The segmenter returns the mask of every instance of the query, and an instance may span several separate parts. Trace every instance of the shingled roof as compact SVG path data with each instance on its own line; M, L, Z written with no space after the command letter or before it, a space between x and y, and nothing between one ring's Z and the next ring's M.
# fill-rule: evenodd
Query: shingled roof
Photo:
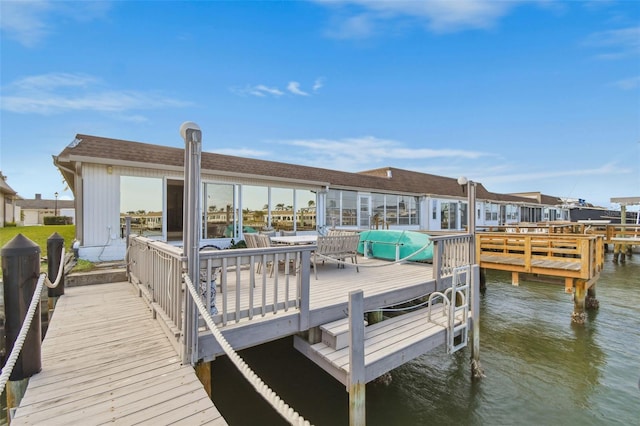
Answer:
M12 189L7 183L6 181L6 177L0 171L0 193L10 195L15 195L18 193Z
M201 167L204 172L219 173L313 183L333 187L356 188L385 192L442 195L464 197L462 189L455 178L451 178L389 167L353 173L300 165L203 152L201 158ZM184 165L184 149L88 135L78 134L73 142L54 158L54 163L59 166L68 183L73 187L72 162L81 161L114 165L128 165L134 167L183 169ZM505 194L490 193L478 182L477 187L477 198L503 201L532 202L532 199Z

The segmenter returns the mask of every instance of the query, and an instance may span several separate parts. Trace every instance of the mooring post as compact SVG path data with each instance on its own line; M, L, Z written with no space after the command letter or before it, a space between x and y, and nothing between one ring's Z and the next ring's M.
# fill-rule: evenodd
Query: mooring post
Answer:
M572 322L578 324L584 324L586 316L585 313L586 286L586 281L581 279L577 279L575 284L574 303L574 310L571 316Z
M472 328L471 364L472 378L477 379L485 377L480 362L480 326L479 322L480 318L480 269L478 264L473 264L470 270L471 277L470 288L470 296Z
M54 281L58 274L59 268L63 267L61 260L64 247L64 238L56 232L49 237L47 241L47 252L48 274L50 281ZM62 295L64 295L64 273L63 273L58 284L55 288L48 288L48 320L50 321L58 299Z
M350 371L349 376L349 422L350 426L366 426L366 391L364 353L364 302L362 290L349 292L349 321L351 340L349 354Z
M2 248L0 254L2 261L5 315L5 346L7 354L11 354L19 334L33 298L41 295L34 295L37 285L40 268L40 247L20 233ZM39 302L25 339L20 354L17 359L6 386L7 394L7 409L10 417L12 410L18 407L26 390L29 378L41 370L41 323L40 304Z
M596 297L596 283L593 283L587 290L587 294L585 303L586 307L586 309L598 309L599 307L599 302Z

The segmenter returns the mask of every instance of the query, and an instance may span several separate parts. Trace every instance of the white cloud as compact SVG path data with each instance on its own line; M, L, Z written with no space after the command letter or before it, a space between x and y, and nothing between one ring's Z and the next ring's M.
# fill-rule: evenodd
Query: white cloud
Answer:
M640 54L640 26L599 32L591 34L583 43L587 46L597 48L606 49L606 51L597 55L596 58L606 60L610 60L623 58Z
M276 97L282 96L285 93L275 87L269 87L265 85L259 84L261 85L250 86L250 85L240 88L234 87L230 89L233 93L242 96L247 96L247 95L259 97L273 96Z
M398 141L382 139L370 136L339 139L302 139L281 141L278 143L294 147L290 152L295 152L295 157L290 160L279 160L298 163L302 160L308 165L339 170L358 171L371 168L392 165L396 163L419 162L423 160L438 159L475 159L492 154L475 151L448 149L433 149L427 148L413 149Z
M623 90L633 90L639 88L640 88L640 76L636 76L636 77L629 78L616 81L610 84L613 86Z
M290 81L287 86L287 90L293 94L301 96L308 96L309 94L305 92L300 89L300 83L294 81Z
M55 32L56 23L66 21L60 18L70 18L78 22L87 22L104 16L111 6L111 2L103 1L66 2L46 0L23 0L19 1L0 1L0 12L2 16L0 23L0 31L9 38L17 41L26 47L33 47L45 38Z
M272 87L262 84L256 85L247 85L243 87L234 87L230 88L230 91L240 96L271 97L280 97L286 93L277 87ZM311 94L302 90L301 87L301 83L294 81L290 81L287 85L286 89L290 94L298 96L310 96ZM314 81L312 88L314 93L317 93L323 86L324 78L320 77Z
M598 175L599 176L606 176L628 174L632 172L632 170L620 167L614 163L608 163L596 168L572 169L549 170L547 169L538 171L523 173L512 173L496 174L492 173L480 178L483 183L500 183L525 182L534 182L544 180L553 180L559 178L590 176Z
M30 113L46 115L71 111L83 111L120 112L145 109L155 109L169 107L185 107L191 103L170 98L157 93L150 93L132 90L115 90L103 87L100 79L83 74L57 73L46 74L26 77L11 83L3 90L0 107L3 110L18 113ZM141 120L141 116L136 116L135 120Z
M339 8L340 16L333 17L333 27L328 30L328 35L337 38L362 38L369 37L375 33L380 23L399 18L412 19L425 26L432 32L441 33L460 31L468 29L485 29L493 27L499 19L508 13L510 9L518 5L518 2L483 0L459 0L399 1L341 0L317 0L318 3L334 8Z
M314 83L313 86L312 90L315 92L318 92L324 85L324 78L320 77L321 78L317 78Z

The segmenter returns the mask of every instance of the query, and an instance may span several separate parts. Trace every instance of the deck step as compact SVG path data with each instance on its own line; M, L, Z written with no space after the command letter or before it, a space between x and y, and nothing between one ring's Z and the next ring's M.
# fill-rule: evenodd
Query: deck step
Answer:
M446 324L446 318L442 312L442 307L433 307L431 317L433 321L428 321L427 308L421 309L370 325L365 328L365 374L366 382L370 382L387 372L433 349L446 343L446 328L438 323ZM347 386L350 368L349 361L349 344L339 349L334 348L324 342L311 344L296 335L294 341L294 347L338 380ZM456 324L460 324L462 317Z
M349 342L350 338L349 333L349 318L344 318L320 326L322 333L322 342L333 349L341 349L349 346ZM364 319L364 325L367 326L368 322Z

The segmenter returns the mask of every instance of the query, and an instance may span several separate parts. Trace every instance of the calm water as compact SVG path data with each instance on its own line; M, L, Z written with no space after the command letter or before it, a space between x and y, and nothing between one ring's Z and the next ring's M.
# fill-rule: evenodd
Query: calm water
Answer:
M624 264L613 264L612 255L608 253L604 271L596 287L601 309L589 313L584 326L571 325L570 317L573 307L571 295L565 294L562 286L522 281L519 287L511 286L509 273L487 273L487 292L481 298L481 361L486 377L478 381L471 381L468 348L450 356L440 349L425 355L393 371L391 385L367 384L367 425L640 425L640 253ZM348 394L342 385L294 349L289 338L240 352L245 360L283 399L308 420L317 425L348 425ZM281 425L286 424L274 410L261 399L238 373L225 356L213 364L214 402L231 425Z

